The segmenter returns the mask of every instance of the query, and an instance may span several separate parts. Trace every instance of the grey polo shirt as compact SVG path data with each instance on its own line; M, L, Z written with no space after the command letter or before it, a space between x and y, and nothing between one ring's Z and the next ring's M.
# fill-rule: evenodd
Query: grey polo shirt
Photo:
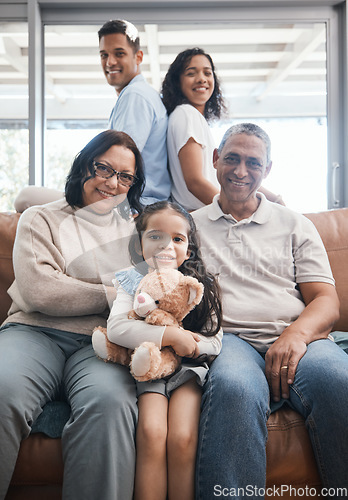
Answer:
M227 333L234 333L248 342L261 352L265 352L287 326L297 319L305 306L298 288L296 284L308 282L322 282L335 285L325 248L313 223L303 216L285 207L268 201L262 194L257 194L261 199L259 207L251 217L237 222L231 215L223 213L218 202L219 195L215 196L212 204L198 210L192 214L196 223L199 233L203 258L209 270L218 275L223 297L223 330Z

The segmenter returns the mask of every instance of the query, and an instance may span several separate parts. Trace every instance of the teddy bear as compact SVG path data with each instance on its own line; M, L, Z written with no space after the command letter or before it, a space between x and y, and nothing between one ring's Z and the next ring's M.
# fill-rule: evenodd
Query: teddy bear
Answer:
M129 311L128 318L142 319L147 323L154 325L173 326L181 327L183 318L201 301L203 294L203 286L196 278L184 275L176 269L160 269L147 274L140 282L134 297L133 310ZM104 360L130 366L131 373L136 380L145 381L159 379L174 373L180 364L181 358L175 353L171 347L165 347L160 350L153 342L143 342L134 350L117 345L108 339L106 329L98 326L94 331L92 337L92 343L97 356Z

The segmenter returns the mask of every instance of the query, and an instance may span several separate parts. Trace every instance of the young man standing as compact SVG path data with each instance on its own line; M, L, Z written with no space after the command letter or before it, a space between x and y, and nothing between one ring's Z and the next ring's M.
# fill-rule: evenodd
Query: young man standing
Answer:
M139 69L143 59L143 53L140 49L138 32L134 25L124 20L111 20L104 24L98 33L101 63L108 84L115 88L117 95L117 100L109 118L109 128L125 132L132 137L142 154L145 168L146 184L142 199L143 204L148 204L161 200L170 198L171 184L167 163L166 137L167 129L167 113L159 95L146 81Z

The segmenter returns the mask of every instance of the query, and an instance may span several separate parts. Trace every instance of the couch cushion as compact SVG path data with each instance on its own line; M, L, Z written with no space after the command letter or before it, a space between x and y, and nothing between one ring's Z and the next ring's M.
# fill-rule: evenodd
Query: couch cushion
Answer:
M22 441L15 469L12 478L11 485L18 487L22 486L27 489L30 486L42 486L56 484L61 485L63 477L63 464L61 439L52 439L39 432ZM51 499L51 496L43 496L38 495L36 498L42 498ZM23 496L22 498L28 498L28 496Z
M266 450L267 458L267 487L271 487L272 485L279 486L291 484L292 486L303 487L307 486L316 489L320 487L321 483L310 441L303 417L286 405L275 412L271 414L267 422L268 434L268 441ZM285 494L283 498L288 498Z
M38 433L42 433L49 437L54 438L61 437L64 425L68 421L71 412L70 407L66 402L60 401L51 401L44 406L42 412L34 423L32 427L32 434Z
M306 215L315 225L323 241L326 248L335 280L337 292L339 296L341 305L340 312L340 318L334 327L335 330L348 331L348 309L347 305L348 301L348 208L342 208L340 209L316 213Z

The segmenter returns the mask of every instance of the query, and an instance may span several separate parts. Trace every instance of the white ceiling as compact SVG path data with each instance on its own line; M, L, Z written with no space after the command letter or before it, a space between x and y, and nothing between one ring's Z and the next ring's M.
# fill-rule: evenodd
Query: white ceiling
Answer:
M266 24L232 25L227 23L218 25L193 24L189 25L157 25L153 24L138 26L144 57L142 72L149 82L158 90L169 65L179 52L189 47L200 46L212 56L232 117L288 116L322 116L326 114L326 39L325 24ZM48 119L99 120L107 119L116 97L114 90L107 85L100 66L97 31L99 26L47 26L45 30L46 99L46 114ZM0 119L26 119L28 114L28 42L27 25L23 23L0 23Z

